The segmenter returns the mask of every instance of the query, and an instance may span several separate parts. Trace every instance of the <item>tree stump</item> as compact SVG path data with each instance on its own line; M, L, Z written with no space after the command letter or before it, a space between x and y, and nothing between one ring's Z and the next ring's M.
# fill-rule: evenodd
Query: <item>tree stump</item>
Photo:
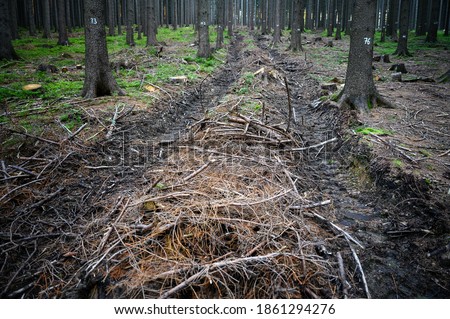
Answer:
M404 73L408 73L408 71L407 71L404 63L398 63L400 64L395 64L391 66L389 70L392 71Z

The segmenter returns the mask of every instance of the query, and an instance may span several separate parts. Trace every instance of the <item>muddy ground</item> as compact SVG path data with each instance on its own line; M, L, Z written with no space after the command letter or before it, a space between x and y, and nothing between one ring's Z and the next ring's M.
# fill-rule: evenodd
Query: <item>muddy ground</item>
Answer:
M227 60L215 73L200 80L168 85L158 90L158 101L149 109L130 97L117 97L113 100L73 101L74 106L93 110L85 115L91 126L98 125L105 116L104 107L119 101L124 108L115 128L104 127L99 134L106 137L92 143L82 131L77 137L66 138L48 133L37 138L28 136L16 153L6 155L0 205L2 212L0 231L2 297L17 298L109 298L113 297L246 298L362 298L446 298L450 296L449 215L449 85L429 82L391 82L387 64L375 62L379 92L395 104L395 109L376 108L368 115L353 113L327 101L334 91L322 88L324 83L334 82L338 90L345 79L345 64L340 61L349 43L336 41L333 49L325 48L325 41L315 41L316 35L307 35L304 41L305 52L295 53L285 51L286 41L274 48L269 37L238 32L229 45ZM449 68L449 52L441 49L435 56L428 52L416 52L419 57L406 63L411 72L432 79ZM357 129L364 126L386 130L386 134L360 134ZM288 102L285 79L288 84L294 113L288 130ZM436 59L436 64L417 63L421 60ZM322 59L316 57L326 50L328 54ZM13 133L3 130L2 138Z

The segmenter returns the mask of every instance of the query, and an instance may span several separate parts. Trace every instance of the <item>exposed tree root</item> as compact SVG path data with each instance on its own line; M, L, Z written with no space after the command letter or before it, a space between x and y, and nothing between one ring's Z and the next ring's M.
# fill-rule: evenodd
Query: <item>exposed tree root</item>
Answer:
M365 94L357 96L350 95L343 93L341 93L338 100L338 103L341 107L346 106L351 109L355 109L365 113L368 113L371 109L376 107L395 108L394 104L393 104L377 93L373 94Z

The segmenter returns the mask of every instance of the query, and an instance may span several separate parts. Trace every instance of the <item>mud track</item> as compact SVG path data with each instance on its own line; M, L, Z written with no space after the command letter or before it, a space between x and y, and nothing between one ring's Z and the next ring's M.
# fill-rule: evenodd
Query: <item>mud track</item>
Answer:
M308 68L314 70L314 66L303 61L302 57L295 58L270 47L270 40L266 37L258 37L258 46L268 52L277 68L286 74L292 89L297 114L303 124L296 125L297 132L303 136L305 143L313 145L337 136L340 142L333 148L329 147L307 155L299 173L305 170L314 172L316 179L316 190L321 196L317 199L332 198L334 208L321 212L342 227L350 231L363 241L366 249L360 251L362 262L373 297L378 298L450 298L450 288L448 262L427 254L445 249L449 227L448 204L431 197L425 187L410 177L401 176L396 178L389 176L389 171L378 168L377 158L366 148L359 143L357 137L348 137L348 114L332 106L316 108L321 85L307 76ZM365 178L376 180L375 185L364 182ZM359 168L360 161L365 163Z

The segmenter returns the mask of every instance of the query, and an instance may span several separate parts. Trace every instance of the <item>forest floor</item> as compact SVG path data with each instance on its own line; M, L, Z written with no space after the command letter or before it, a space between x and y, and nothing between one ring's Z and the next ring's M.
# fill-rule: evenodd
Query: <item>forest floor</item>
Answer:
M394 298L450 298L450 226L449 221L450 193L449 84L429 82L450 68L450 54L445 44L413 52L413 58L391 58L392 63L374 62L377 87L382 95L395 104L395 109L375 108L368 114L357 114L337 107L333 100L345 79L348 37L327 48L328 39L316 34L305 34L303 53L286 52L287 40L274 47L270 37L239 30L226 46L206 62L186 57L186 43L166 42L161 53L148 56L142 48L124 49L111 55L121 73L136 70L128 81L133 94L88 100L64 96L46 101L33 98L5 98L0 124L1 151L0 218L0 295L11 298L117 298L122 297L153 298ZM402 83L391 81L390 65L404 62L409 72ZM166 65L173 65L187 77L160 80ZM57 74L68 81L83 72L75 68ZM286 82L293 108L290 124ZM14 72L14 65L2 66L2 71ZM36 63L29 63L30 75ZM141 71L137 66L149 65Z

